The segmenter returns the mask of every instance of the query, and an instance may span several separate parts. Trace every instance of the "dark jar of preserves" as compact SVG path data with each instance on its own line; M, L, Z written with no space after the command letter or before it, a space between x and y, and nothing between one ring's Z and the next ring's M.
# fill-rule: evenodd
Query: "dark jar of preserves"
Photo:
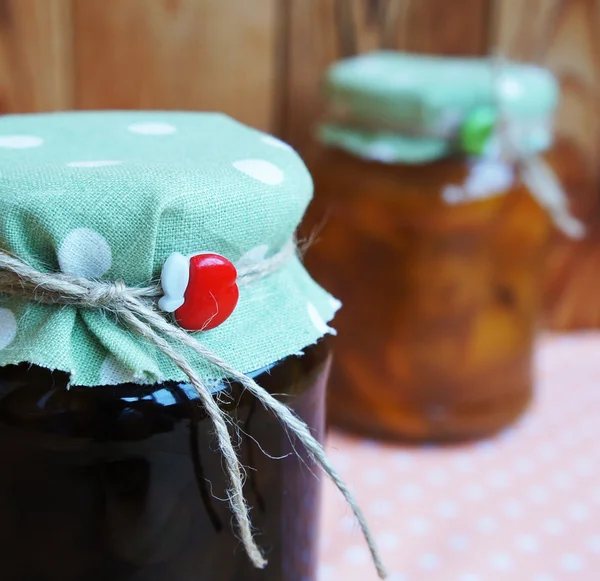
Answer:
M231 513L226 501L228 485L214 437L212 424L191 385L174 382L145 386L128 384L105 387L69 387L67 374L21 364L0 369L0 455L4 464L0 477L0 556L3 581L130 581L134 580L177 581L268 581L316 579L316 546L319 518L319 482L307 467L312 465L300 446L295 449L281 423L236 382L213 393L231 419L239 437L239 453L247 474L244 491L269 564L263 571L252 567L231 526ZM307 349L303 357L288 357L256 377L259 384L285 401L309 426L320 441L323 437L325 388L328 366L328 347L323 343Z
M556 83L549 73L533 66L506 64L498 74L488 60L446 59L394 53L377 53L349 59L333 66L327 77L326 88L331 118L319 128L323 146L310 161L317 195L306 222L306 231L317 229L317 240L307 255L307 264L318 281L332 289L345 305L339 319L340 336L332 371L328 410L331 422L376 437L422 441L442 441L481 437L507 426L522 414L532 397L532 357L540 304L540 286L552 221L573 236L581 235L580 226L569 214L560 193L551 171L537 156L552 144L551 122L557 98Z
M329 362L327 338L338 302L312 280L295 252L294 234L312 195L312 181L298 154L281 142L216 113L91 112L12 116L0 118L0 356L0 574L2 581L315 581L319 483L312 458L324 463L319 445L324 430L324 398Z

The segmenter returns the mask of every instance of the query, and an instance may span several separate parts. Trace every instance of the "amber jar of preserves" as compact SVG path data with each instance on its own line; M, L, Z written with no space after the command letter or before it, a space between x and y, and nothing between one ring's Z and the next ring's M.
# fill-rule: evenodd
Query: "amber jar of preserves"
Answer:
M540 283L552 221L577 236L580 226L570 218L549 170L535 157L551 145L551 120L557 96L556 82L545 70L522 65L506 64L498 81L488 60L440 59L393 53L375 53L340 62L329 71L326 85L331 117L320 129L322 147L310 164L317 189L304 231L316 233L314 246L307 252L307 264L317 280L332 289L345 303L339 317L339 336L329 392L328 412L331 423L377 437L421 441L447 441L486 436L508 425L521 415L532 398L532 356L540 303ZM505 155L495 101L499 95L510 124L510 141L520 155ZM554 199L543 190L550 179Z

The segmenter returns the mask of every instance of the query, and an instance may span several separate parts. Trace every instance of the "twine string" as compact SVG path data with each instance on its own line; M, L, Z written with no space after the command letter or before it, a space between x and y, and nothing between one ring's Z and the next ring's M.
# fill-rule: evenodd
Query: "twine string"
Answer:
M213 425L229 481L227 496L241 540L253 565L258 568L264 568L267 562L254 538L248 505L243 494L244 469L237 455L227 428L226 416L214 399L210 391L182 352L181 346L193 351L231 380L237 381L281 421L286 428L303 444L309 456L332 480L350 506L358 521L380 578L386 578L385 569L366 519L349 488L329 461L321 444L315 439L306 423L293 411L250 378L237 370L191 335L169 321L156 309L154 299L161 294L159 286L141 287L128 287L122 282L111 282L78 278L62 273L47 273L39 271L20 259L0 250L0 292L38 303L69 305L79 308L108 311L115 314L124 325L154 346L174 363L187 377L200 398ZM295 243L290 242L278 253L271 257L240 269L238 283L244 285L274 273L296 253Z

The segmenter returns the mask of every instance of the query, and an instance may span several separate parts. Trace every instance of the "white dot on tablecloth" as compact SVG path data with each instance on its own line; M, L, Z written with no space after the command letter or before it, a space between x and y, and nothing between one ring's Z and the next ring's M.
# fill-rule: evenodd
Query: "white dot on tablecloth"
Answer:
M370 506L373 515L380 516L385 516L391 514L394 508L392 503L385 499L381 498L373 501Z
M469 539L466 535L457 533L450 536L448 542L451 548L456 551L462 551L466 550L469 546Z
M423 553L417 557L417 563L420 568L426 570L433 570L437 569L440 565L440 559L438 555L434 553Z
M587 520L590 516L590 511L589 507L585 504L581 503L572 503L568 508L568 514L571 519L578 521L582 521Z
M554 535L559 535L563 533L565 528L563 522L559 519L555 517L550 517L545 519L542 526L543 530L548 533Z
M548 502L550 498L549 492L545 487L539 486L534 486L527 492L527 496L530 500L536 504L544 504Z
M319 581L334 581L335 575L335 568L330 565L320 565L318 569L318 577Z
M417 516L408 519L407 523L407 527L410 532L416 535L421 535L426 533L430 531L431 527L430 522L423 517Z
M405 575L398 573L393 573L388 576L387 581L409 581L407 577Z
M459 509L457 504L452 501L446 500L438 503L435 508L435 511L437 515L443 518L449 519L457 517L459 513Z
M480 516L476 521L476 529L481 532L488 533L495 531L498 527L497 522L495 519L489 516Z
M545 573L539 573L541 574L536 574L533 579L533 581L555 581L554 577Z
M468 500L476 502L481 501L486 497L486 493L483 487L477 484L470 484L465 488L464 495Z
M381 469L372 467L366 470L364 474L363 478L366 483L371 486L376 486L384 482L385 478L385 473Z
M502 510L505 515L510 518L517 518L522 515L523 511L522 504L518 501L514 499L510 499L505 501L502 506Z
M493 569L500 571L506 571L512 569L513 565L513 559L509 554L505 553L496 553L490 556L490 564Z
M310 319L315 328L319 333L326 334L336 334L336 331L327 325L327 324L323 319L317 309L313 303L307 303L307 311Z
M412 465L414 460L412 454L408 452L403 451L393 452L392 461L395 468L400 470L404 470Z
M482 577L479 574L475 573L462 573L459 577L459 581L483 581Z
M492 485L497 488L503 488L507 486L509 482L509 477L504 470L494 470L491 475L489 479Z
M264 135L261 137L261 141L270 146L288 150L292 149L290 145L272 136L268 135Z
M417 499L421 496L421 492L418 486L414 484L408 483L400 486L399 491L399 495L402 500L407 501L412 501Z
M348 515L343 517L339 521L339 529L343 532L352 532L357 530L358 525L355 517Z
M531 553L539 551L541 545L540 541L536 536L529 534L521 534L517 536L516 541L517 545L522 551L526 552Z
M344 559L347 563L355 565L362 564L369 562L370 557L369 553L365 547L361 546L349 546L344 553Z
M11 344L17 335L18 325L15 317L12 311L6 308L0 308L0 350L4 349Z
M66 164L68 167L75 168L94 168L101 167L114 166L122 164L122 161L114 160L96 160L94 161L73 161Z
M588 476L594 473L595 469L595 463L589 458L580 458L576 463L576 467L575 469L578 475L584 476Z
M574 553L569 553L561 556L560 561L560 565L563 570L571 572L582 571L585 567L585 562L583 558L579 555Z
M42 145L44 141L41 137L28 135L0 135L0 148L19 149L24 149L38 147Z
M428 483L436 486L440 486L444 484L447 480L446 471L440 468L436 468L428 471L426 478Z
M591 537L590 537L587 542L587 546L590 551L594 553L600 554L600 535L595 535Z
M117 385L132 382L132 377L131 372L114 357L110 355L105 359L100 368L100 385Z
M236 161L232 164L236 169L249 176L265 184L273 186L277 185L284 181L285 176L282 170L271 162L260 159L246 159Z
M174 133L177 131L177 127L165 122L139 122L129 125L128 130L130 132L143 135L166 135Z
M392 531L386 531L377 534L377 540L379 545L383 549L393 549L397 547L400 543L399 537L397 533Z
M566 490L572 488L573 484L572 476L564 472L558 472L552 476L551 480L553 485L557 488L561 490Z
M96 232L87 228L78 228L70 232L65 238L60 246L58 253L58 261L62 272L68 274L85 278L100 278L110 269L112 262L112 254L109 244L103 236Z

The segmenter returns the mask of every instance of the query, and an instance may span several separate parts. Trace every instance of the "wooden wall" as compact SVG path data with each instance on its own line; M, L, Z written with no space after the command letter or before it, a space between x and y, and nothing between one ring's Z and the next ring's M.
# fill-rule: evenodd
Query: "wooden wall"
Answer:
M558 122L560 134L576 146L560 152L560 159L568 172L577 210L592 225L590 237L578 246L561 241L553 254L547 293L547 310L551 324L557 328L600 325L600 213L597 208L600 142L600 52L599 48L600 0L0 0L0 113L64 109L145 108L222 110L243 121L286 138L303 153L309 155L312 126L321 113L319 82L324 68L338 58L381 47L447 54L480 55L497 48L513 57L549 65L561 79L564 95Z

